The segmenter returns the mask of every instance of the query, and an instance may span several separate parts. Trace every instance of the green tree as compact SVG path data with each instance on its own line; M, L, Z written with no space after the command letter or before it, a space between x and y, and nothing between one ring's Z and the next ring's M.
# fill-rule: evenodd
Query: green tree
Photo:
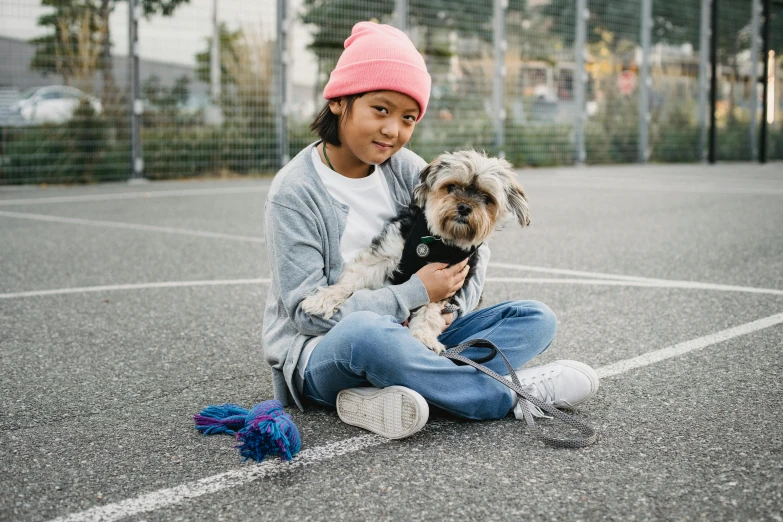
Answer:
M640 25L641 1L613 0L588 1L589 16L587 38L587 43L597 43L602 39L601 32L608 31L615 36L614 41L618 43L624 39L638 42L640 38ZM653 1L653 43L662 42L676 44L688 41L698 47L700 8L699 2L675 2L671 0ZM573 46L576 33L576 0L553 0L543 8L542 13L550 18L552 31L561 38L565 46Z
M229 68L229 62L237 62L239 58L238 52L241 47L244 36L242 30L231 31L228 27L225 22L220 22L218 29L220 44L220 64L221 92L235 80L230 73ZM195 73L197 79L208 84L211 82L211 63L212 41L212 37L206 37L205 39L207 46L205 50L195 55L196 66Z
M269 118L272 112L270 103L273 87L274 51L275 41L266 38L257 32L242 30L230 31L224 23L219 25L220 50L219 60L221 72L221 104L227 115L233 114L254 121L259 117L263 119ZM211 38L206 38L207 46L206 50L196 54L196 78L206 83L210 83L210 59L212 44Z
M408 26L423 33L423 47L422 51L426 58L436 57L449 57L453 52L450 45L448 35L455 31L460 38L477 37L486 42L492 42L492 9L471 0L411 0L408 4ZM307 47L317 56L319 71L331 71L343 49L344 40L349 36L354 24L361 21L371 20L383 23L392 23L394 3L387 0L338 0L330 2L319 0L305 0L301 18L304 23L315 26L313 42ZM522 0L514 0L513 4L518 5Z
M92 77L97 68L104 28L101 24L97 6L88 0L42 0L42 5L54 8L54 10L39 17L38 26L51 28L49 34L29 40L35 47L35 52L29 66L31 70L37 71L46 76L53 73L61 75L65 85L74 85L88 92L92 92Z
M386 0L371 0L360 2L353 0L338 0L327 2L320 0L305 0L301 19L305 24L309 24L315 27L312 41L308 47L316 56L320 75L320 71L330 71L336 62L343 48L344 40L350 35L352 26L359 21L372 20L388 22L395 4Z
M62 60L58 68L57 61L62 56L88 56L99 55L97 68L102 71L103 85L101 95L104 107L110 110L120 100L114 80L111 55L111 38L109 20L111 14L121 0L41 0L43 6L53 8L53 12L48 13L39 17L38 26L49 27L52 32L30 41L37 47L30 68L50 72L54 70L63 75L66 84L73 75L74 66ZM147 18L157 14L170 17L178 6L190 0L141 0L139 4L142 8L143 15ZM85 59L81 58L70 62L84 67ZM96 45L100 52L95 50Z
M164 127L171 128L177 121L179 109L187 102L190 94L190 78L186 75L179 76L172 87L164 86L157 75L152 75L141 85L142 97L148 106L143 116L143 127Z
M616 54L621 47L626 50L626 62L632 56L627 53L640 43L640 23L641 1L611 0L589 1L590 16L587 35L589 45L608 41L610 53ZM751 2L747 0L718 0L718 62L730 67L729 119L734 120L734 95L735 85L739 80L739 54L749 49L751 41ZM674 45L689 43L699 51L700 2L678 2L674 0L653 0L653 13L652 44L663 43ZM566 45L573 45L576 30L573 25L575 4L574 0L553 0L543 11L552 18L552 28L563 40Z
M274 83L274 53L276 41L263 35L261 31L240 28L232 32L224 23L218 26L220 42L219 62L221 73L221 94L219 102L224 120L218 140L222 143L221 150L243 150L242 154L226 155L222 160L221 167L236 172L262 171L274 168L277 162L276 149L277 145L273 133L276 111L283 108L273 106L272 102ZM207 84L210 80L210 59L212 44L211 38L206 38L206 49L196 54L196 77Z
M106 28L103 35L101 62L103 77L103 88L102 99L104 99L106 104L117 101L116 90L113 74L111 54L111 36L109 30L109 19L116 6L122 0L100 0L100 7L101 25ZM164 16L171 16L179 5L189 3L190 0L141 0L140 4L142 8L143 16L148 19L157 14Z

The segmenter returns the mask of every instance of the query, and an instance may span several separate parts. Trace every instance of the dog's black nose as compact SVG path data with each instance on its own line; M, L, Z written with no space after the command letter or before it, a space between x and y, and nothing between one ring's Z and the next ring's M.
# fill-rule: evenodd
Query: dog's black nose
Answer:
M457 211L461 216L465 216L469 215L472 211L472 207L464 203L459 203L457 207Z

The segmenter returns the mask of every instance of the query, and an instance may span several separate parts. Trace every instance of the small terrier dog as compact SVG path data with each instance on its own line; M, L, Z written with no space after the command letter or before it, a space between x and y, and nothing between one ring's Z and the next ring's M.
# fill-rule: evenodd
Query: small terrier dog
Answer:
M422 170L419 181L413 192L411 205L401 214L386 224L380 235L352 261L346 264L337 283L329 287L322 287L303 301L304 312L328 319L356 289L381 289L388 279L393 284L402 284L427 263L437 262L455 264L469 257L469 271L464 283L474 274L476 263L475 251L488 239L501 221L511 213L522 227L530 223L526 196L507 161L472 150L441 154ZM447 299L436 303L431 303L414 310L408 324L412 335L439 355L445 348L437 339L446 325L442 314L452 310Z

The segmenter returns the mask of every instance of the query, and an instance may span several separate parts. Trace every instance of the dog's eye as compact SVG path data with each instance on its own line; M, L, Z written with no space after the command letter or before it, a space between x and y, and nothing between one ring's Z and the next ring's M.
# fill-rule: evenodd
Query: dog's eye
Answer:
M454 184L448 184L446 187L447 191L450 193L452 192L456 189L456 185Z

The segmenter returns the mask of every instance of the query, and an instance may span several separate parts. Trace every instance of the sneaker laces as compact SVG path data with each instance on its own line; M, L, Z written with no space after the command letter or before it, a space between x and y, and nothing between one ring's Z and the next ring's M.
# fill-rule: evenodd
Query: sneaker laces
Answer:
M519 398L528 398L533 401L559 421L580 432L582 436L577 438L566 436L554 436L541 430L536 424L531 409L527 407L527 399L524 407L519 408L530 431L543 442L556 447L571 448L583 448L593 444L598 440L598 435L592 427L575 417L562 412L556 407L545 402L530 394L520 383L519 376L501 350L495 346L492 342L485 339L471 339L456 346L452 346L439 354L452 360L458 364L469 365L514 390L519 403ZM460 354L469 347L477 347L491 349L493 355L500 355L510 374L502 376L478 362ZM554 385L552 381L548 395L554 395ZM541 390L536 387L530 390L540 394ZM540 368L529 373L540 372ZM480 362L489 361L490 357Z
M517 375L523 388L525 388L529 393L543 402L559 407L565 407L573 410L573 406L565 400L556 400L555 393L555 386L553 374L555 370L551 369L548 371L532 377L524 377ZM547 415L538 407L533 404L529 401L525 400L524 405L533 416L540 418L553 419L553 417ZM523 401L517 401L517 405L514 408L514 415L519 420L524 420Z

